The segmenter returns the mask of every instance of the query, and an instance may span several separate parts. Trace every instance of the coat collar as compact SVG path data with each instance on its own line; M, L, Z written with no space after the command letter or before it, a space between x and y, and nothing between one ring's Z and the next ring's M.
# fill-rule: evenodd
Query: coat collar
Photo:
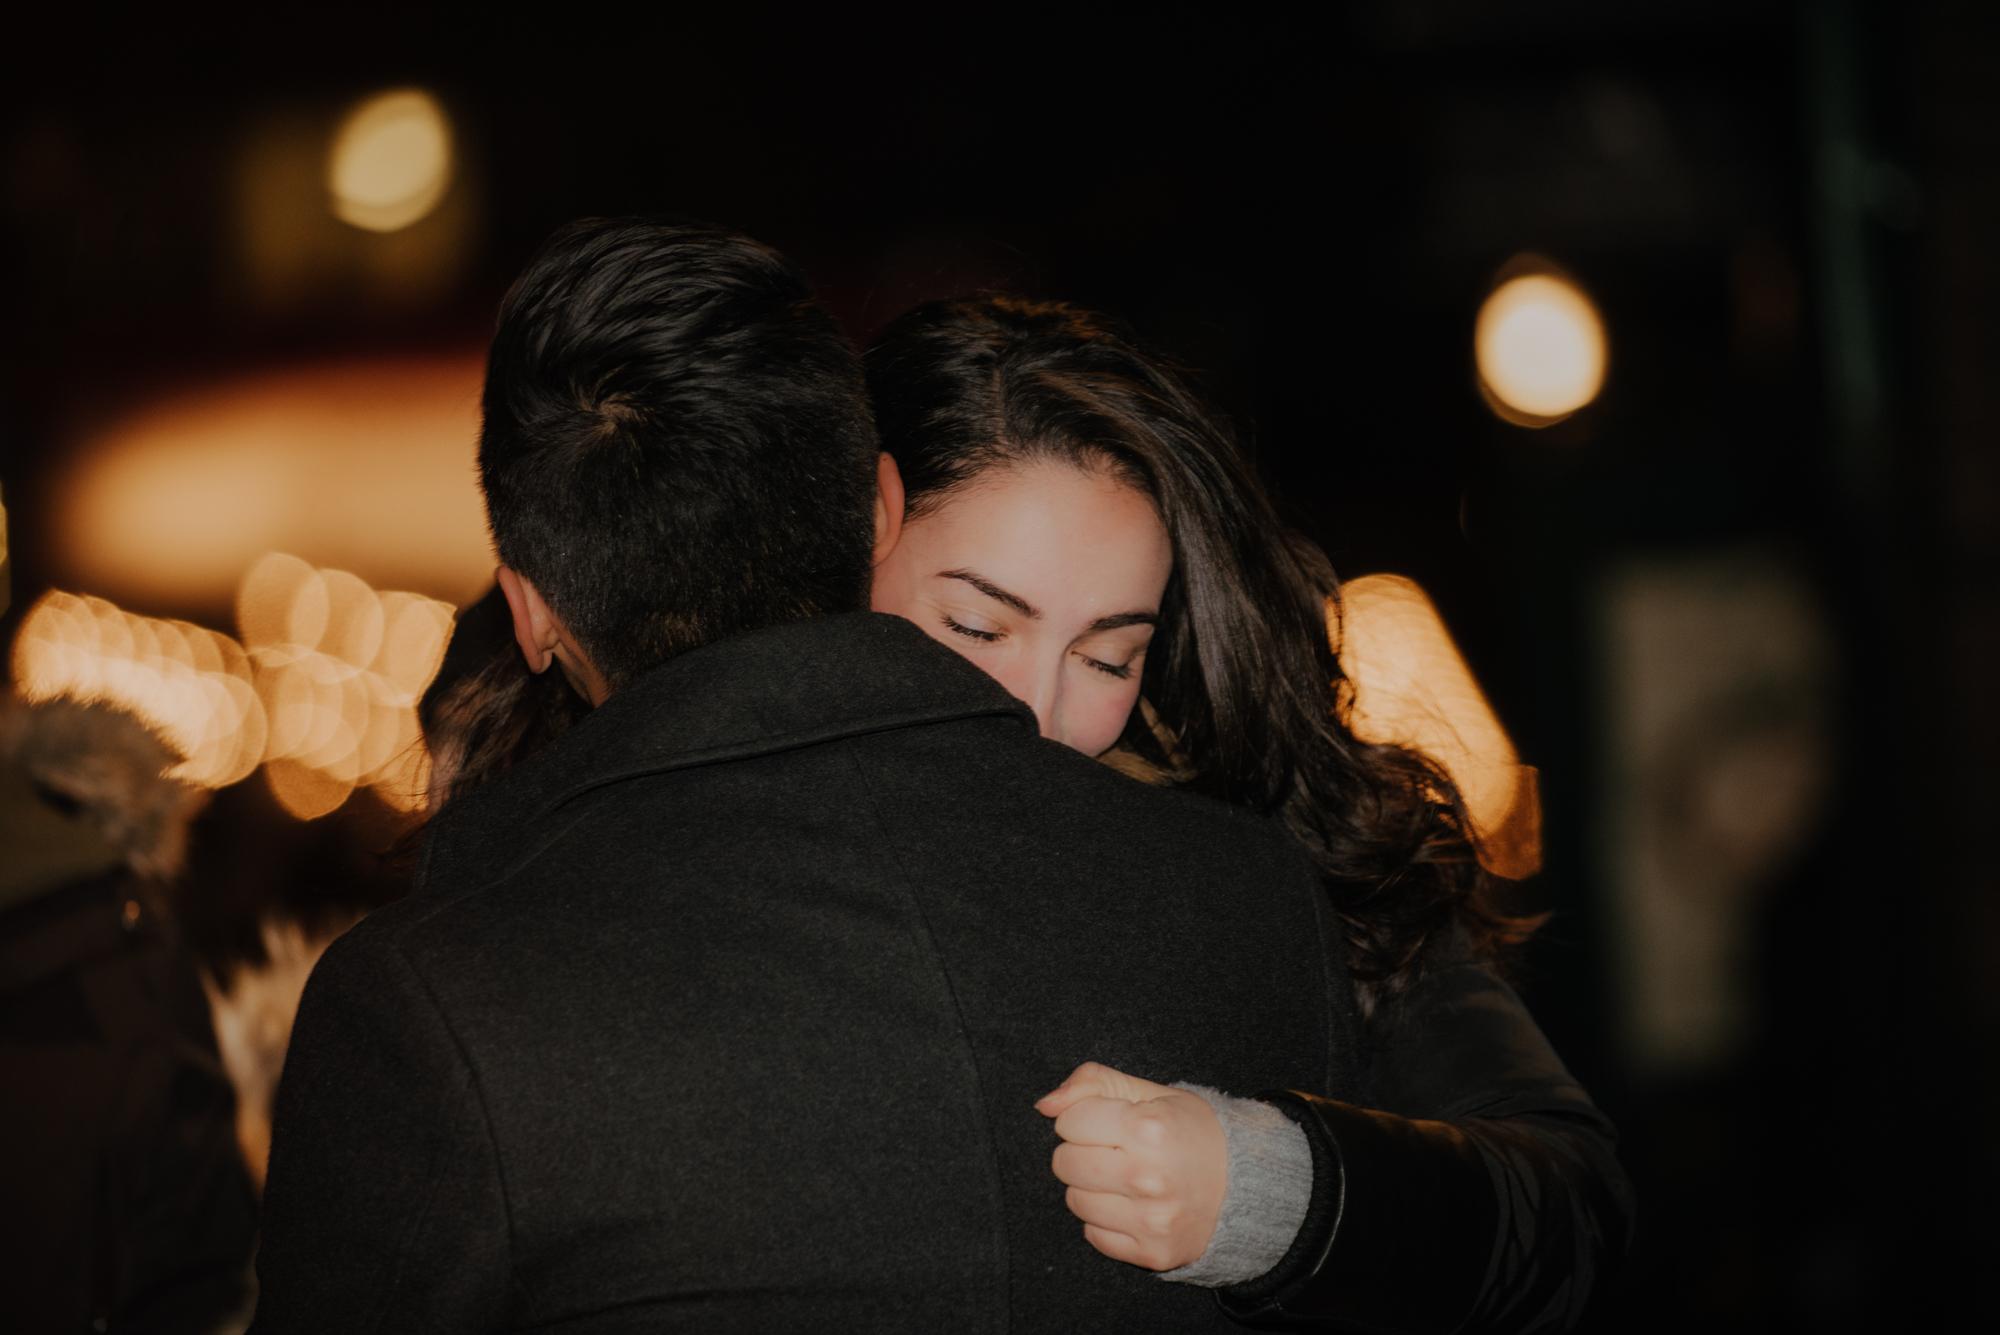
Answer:
M591 713L547 750L491 784L455 800L432 820L418 877L419 888L430 881L435 867L451 866L450 883L461 890L500 873L524 849L510 833L535 823L594 788L643 775L759 756L875 732L985 715L1014 717L1032 734L1037 726L1032 711L989 676L900 616L855 612L774 626L701 646L640 676Z

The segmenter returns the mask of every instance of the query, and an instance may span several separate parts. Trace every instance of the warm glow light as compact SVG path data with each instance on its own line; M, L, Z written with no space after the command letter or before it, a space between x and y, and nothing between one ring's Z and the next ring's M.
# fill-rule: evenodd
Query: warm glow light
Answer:
M220 788L246 777L261 760L267 730L263 705L249 684L248 661L238 646L198 626L131 615L102 599L52 591L27 612L13 648L13 673L20 692L30 700L63 696L114 703L148 722L184 759L169 772L188 783Z
M1396 576L1372 575L1343 584L1338 619L1330 622L1349 687L1349 726L1356 736L1371 743L1399 745L1423 753L1445 770L1461 794L1473 822L1482 863L1497 874L1518 879L1536 872L1540 863L1540 823L1537 775L1523 765L1429 598L1415 582Z
M268 721L260 701L253 688L248 682L229 676L222 680L232 699L233 706L241 711L243 726L237 735L224 772L234 781L247 776L262 762L268 741Z
M407 812L422 805L429 768L414 707L442 660L454 619L450 606L408 591L378 594L351 572L318 569L295 557L272 552L249 567L238 593L239 620L250 647L190 623L135 616L100 598L52 591L27 611L12 649L12 670L17 689L30 700L62 696L113 703L144 719L184 758L169 773L190 783L219 788L239 781L263 764L274 795L292 814L308 820L337 809L357 787L370 786L389 804Z
M3 498L0 498L0 613L5 613L11 601L11 585L6 510Z
M310 563L284 553L272 552L258 559L243 577L236 598L237 622L245 644L254 650L292 644L316 648L324 631L329 603L324 578Z
M1474 327L1475 356L1482 389L1497 413L1520 426L1546 426L1578 411L1597 397L1605 377L1607 354L1605 330L1594 305L1576 286L1551 273L1523 275L1504 282L1485 300Z
M374 590L358 577L344 570L324 571L324 584L328 597L327 627L320 643L326 652L345 662L361 666L373 664L383 642L384 618L382 606Z
M455 604L467 601L490 581L493 563L474 469L482 359L469 353L448 357L350 362L265 374L178 396L132 415L74 451L75 469L60 481L51 531L60 540L58 579L128 602L222 605L232 597L245 570L265 553L281 547L316 565L343 567L377 588L413 588ZM288 640L257 620L253 644Z
M449 605L404 590L378 593L351 572L316 568L294 556L271 552L250 567L238 592L240 627L251 649L257 687L269 725L265 756L270 789L290 813L308 820L337 809L357 787L368 786L398 810L421 806L428 768L414 706L440 665L454 619Z
M354 785L351 781L336 779L310 767L291 760L280 759L269 762L265 768L266 780L274 796L289 813L301 820L311 820L329 814L340 807L353 792Z
M442 109L429 94L416 90L404 90L375 95L354 109L337 129L328 159L327 184L334 213L344 221L368 231L391 232L409 226L429 214L442 199L450 183L452 163L451 130Z
M411 593L385 592L380 599L384 620L383 640L373 665L395 692L395 703L414 705L436 675L452 630L453 610L444 603Z

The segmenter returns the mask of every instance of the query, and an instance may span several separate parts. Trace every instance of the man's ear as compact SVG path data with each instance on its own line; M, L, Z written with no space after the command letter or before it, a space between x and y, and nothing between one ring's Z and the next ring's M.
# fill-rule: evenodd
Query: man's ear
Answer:
M545 600L533 583L520 573L503 565L496 569L496 579L510 610L515 638L530 671L536 673L544 672L553 660L553 652L558 640L557 624Z
M905 494L900 472L893 457L885 451L878 455L875 509L874 516L875 530L873 560L877 565L890 554L899 539L904 519Z

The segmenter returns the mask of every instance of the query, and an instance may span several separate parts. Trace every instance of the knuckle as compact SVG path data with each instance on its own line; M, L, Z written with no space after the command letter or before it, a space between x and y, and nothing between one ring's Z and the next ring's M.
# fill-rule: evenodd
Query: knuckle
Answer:
M1133 1133L1136 1141L1148 1147L1156 1148L1166 1145L1170 1132L1165 1118L1156 1112L1149 1111L1137 1114Z
M1169 1202L1162 1202L1148 1207L1143 1213L1144 1225L1150 1234L1163 1237L1171 1233L1179 1218L1179 1211L1177 1206Z
M1160 1197L1166 1195L1166 1183L1161 1173L1148 1171L1137 1174L1133 1179L1131 1185L1136 1193L1145 1197Z

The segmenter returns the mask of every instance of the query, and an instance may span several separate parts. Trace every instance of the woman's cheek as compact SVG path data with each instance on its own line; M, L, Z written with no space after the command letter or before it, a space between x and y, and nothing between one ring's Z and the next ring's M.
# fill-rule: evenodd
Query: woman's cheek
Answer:
M1133 681L1119 683L1116 690L1103 692L1104 699L1094 703L1087 729L1088 737L1079 737L1076 746L1087 755L1098 756L1114 747L1124 732L1128 721L1137 704L1139 685L1135 675Z

